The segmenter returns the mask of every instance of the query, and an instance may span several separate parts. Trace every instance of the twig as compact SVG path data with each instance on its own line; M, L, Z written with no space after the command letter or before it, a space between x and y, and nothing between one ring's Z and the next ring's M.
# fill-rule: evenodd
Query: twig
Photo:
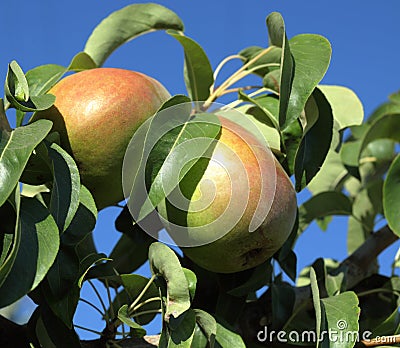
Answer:
M395 335L391 336L379 336L373 339L369 340L362 340L361 342L363 346L368 347L373 347L389 345L395 344L399 344L400 342L400 335Z

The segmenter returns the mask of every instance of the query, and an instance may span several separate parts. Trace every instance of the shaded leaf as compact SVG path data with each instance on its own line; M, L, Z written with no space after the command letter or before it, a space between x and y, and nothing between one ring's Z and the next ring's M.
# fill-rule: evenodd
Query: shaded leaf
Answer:
M54 143L49 146L49 156L52 160L53 174L53 185L51 193L50 210L62 234L67 229L73 218L79 206L80 194L80 177L78 168L75 162L71 156L57 144Z
M328 191L326 192L322 192L312 197L304 203L299 207L299 230L302 231L316 218L321 217L332 215L352 215L352 203L348 197L340 192Z
M353 333L359 330L358 320L360 312L360 308L358 306L358 299L356 293L348 291L335 296L321 299L321 302L326 320L326 325L323 330L329 330L336 333L338 339L330 341L329 347L336 348L336 347L345 348L353 348L358 338ZM344 339L339 339L341 337Z
M11 193L17 184L22 173L34 148L44 139L51 129L52 125L52 122L47 120L40 120L27 126L19 127L15 129L10 133L1 130L0 137L0 175L1 179L0 188L0 206L2 205Z
M178 32L169 30L168 33L177 40L183 46L185 55L184 72L186 87L189 95L193 101L204 101L210 96L210 86L214 83L213 70L206 54L200 45L190 38Z
M241 336L225 327L221 324L217 322L216 338L215 347L219 348L231 347L240 348L244 348L246 347Z
M194 311L196 319L196 323L198 324L202 331L205 335L210 345L212 348L214 344L217 331L217 323L214 317L210 314L202 310L198 309L194 309Z
M271 285L272 303L272 319L273 327L277 329L281 328L285 324L292 314L293 312L295 301L295 294L293 289L290 285L277 282Z
M52 265L58 252L59 246L59 232L54 220L45 206L35 198L24 198L21 201L20 220L21 226L21 238L15 261L9 274L0 288L0 307L6 306L14 302L25 295L36 287L43 279Z
M87 41L84 50L94 61L98 66L102 66L105 61L112 52L120 46L140 35L156 30L164 30L168 29L183 30L183 24L179 17L172 11L158 4L149 3L147 4L132 4L112 13L101 22L94 30Z
M171 318L170 325L171 327L172 321L179 320L179 324L175 327L171 328L170 335L168 343L168 347L191 348L194 335L195 331L196 322L196 318L194 310L190 309L188 311L182 314L176 319Z
M333 122L332 110L329 103L321 92L317 88L313 93L312 97L315 101L315 104L307 104L305 109L307 118L310 112L317 119L309 129L306 128L299 147L296 153L294 168L294 173L296 182L295 185L297 192L301 191L312 179L320 169L324 162L330 147L332 138ZM311 105L308 109L307 105Z
M10 205L6 211L6 213L11 213L8 217L12 219L6 223L4 222L4 236L2 236L1 244L2 244L0 271L0 287L4 283L12 268L17 257L18 251L21 243L22 231L20 217L20 201L21 199L19 190L15 187L13 196L9 198L9 203ZM15 218L13 218L12 215L15 211ZM0 207L4 209L4 204ZM6 221L5 219L1 221ZM7 226L9 228L6 230Z
M146 335L146 330L140 325L134 321L130 318L129 310L129 306L125 303L118 311L118 317L121 321L122 322L127 325L131 328L131 335L134 337L138 337L140 338Z
M400 155L398 155L391 165L388 172L384 182L383 189L383 204L384 214L389 226L396 235L400 236L400 207L399 203L400 191Z
M248 67L247 70L252 70L254 74L256 74L263 77L270 72L275 70L279 70L280 62L281 60L282 50L280 47L272 46L270 50L264 55L255 62ZM257 56L264 48L257 46L252 46L242 50L238 54L244 58L243 64L245 64L253 58ZM254 68L259 67L258 70Z
M310 283L311 287L312 297L314 308L316 319L316 326L315 330L316 334L316 337L320 337L322 321L322 313L320 300L320 296L317 279L315 271L313 267L311 267L310 270ZM317 343L316 348L318 348L320 344L320 342L318 339Z

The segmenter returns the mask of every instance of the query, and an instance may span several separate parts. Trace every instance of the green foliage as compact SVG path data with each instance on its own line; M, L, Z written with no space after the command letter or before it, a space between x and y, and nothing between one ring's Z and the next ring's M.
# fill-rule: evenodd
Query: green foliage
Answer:
M162 321L159 347L253 347L257 337L248 337L249 323L287 332L312 330L317 336L331 329L353 338L341 344L327 338L308 344L315 347L353 347L356 343L352 333L369 329L376 335L391 335L400 333L399 300L400 284L395 272L399 265L399 254L393 261L393 277L380 276L375 258L389 244L374 246L373 241L389 228L396 236L400 236L400 159L397 145L400 141L400 93L393 94L364 121L363 106L355 93L346 87L320 84L330 64L331 48L327 38L313 34L301 34L288 39L282 14L274 12L266 18L269 47L246 47L238 53L243 65L218 87L214 85L215 72L201 46L183 33L183 23L175 13L158 4L132 4L111 14L96 27L86 43L85 49L74 56L67 67L54 64L40 65L25 73L14 60L7 67L4 99L0 103L0 306L4 307L27 295L38 305L28 323L31 347L81 347L74 319L83 286L106 286L108 302L99 309L105 322L104 341L115 342L118 327L128 328L124 336L140 338L146 335L145 325L156 320ZM52 106L55 97L47 93L65 74L101 66L116 48L140 35L156 30L165 30L180 43L184 51L183 73L188 95L175 95L161 107L158 114L135 133L138 140L127 151L132 151L131 162L125 164L130 176L125 189L130 199L115 221L115 227L122 234L109 256L97 251L92 236L97 221L97 209L90 191L80 183L79 167L72 156L59 145L57 134L51 133L52 123L45 120L24 122L27 113L46 109ZM297 191L307 190L312 195L299 206L296 224L288 240L274 256L256 268L224 277L204 270L155 239L162 228L160 221L153 221L151 237L142 223L178 186L189 199L204 172L204 158L212 153L222 128L217 116L222 115L242 126L269 144L276 158L294 181ZM332 216L348 216L347 245L349 258L342 262L320 258L297 275L297 257L293 249L298 239L315 220L325 230ZM217 112L208 108L234 84L238 85L236 99ZM239 82L251 73L261 82L251 93ZM149 279L133 273L148 260L152 274ZM16 109L16 129L9 129L8 108ZM359 256L369 264L354 264L354 255ZM295 341L290 346L301 346L307 343ZM189 163L183 168L179 165L181 161ZM388 226L380 230L383 221ZM267 286L261 295L257 292Z

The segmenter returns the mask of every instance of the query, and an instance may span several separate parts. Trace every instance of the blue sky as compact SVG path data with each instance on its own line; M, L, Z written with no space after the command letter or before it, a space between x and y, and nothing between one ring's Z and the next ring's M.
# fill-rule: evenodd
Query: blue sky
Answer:
M333 51L331 65L323 81L324 84L344 85L354 90L362 101L367 116L393 92L400 89L400 56L398 16L400 12L400 2L396 0L383 0L379 2L354 0L328 2L315 0L308 1L218 0L189 1L179 0L158 2L175 11L185 23L186 34L202 44L214 68L226 56L237 53L243 48L253 45L267 46L266 16L273 11L281 11L286 23L288 37L303 33L316 33L327 37L331 42ZM66 2L45 0L21 1L3 1L0 16L3 30L0 57L0 80L4 81L8 63L15 58L25 71L36 66L51 63L66 65L75 54L83 49L86 40L95 26L105 17L113 11L135 2L130 1L72 0ZM172 94L185 93L182 70L183 62L182 49L174 39L161 32L143 36L121 47L110 56L105 65L140 71L152 76L162 82ZM342 259L346 256L346 218L335 218L328 231L322 232L313 224L298 242L296 249L300 269L320 256ZM114 227L114 220L120 209L110 207L100 213L94 237L100 252L109 253L119 236ZM92 323L91 327L101 329L98 318L86 307L78 311L77 322L83 324L89 319ZM387 250L381 258L384 273L389 272L390 264L398 247L398 243ZM222 75L232 72L237 65L230 63ZM300 194L300 203L308 195ZM85 289L85 294L91 298L92 293ZM152 325L150 333L158 327ZM145 267L140 270L146 274Z

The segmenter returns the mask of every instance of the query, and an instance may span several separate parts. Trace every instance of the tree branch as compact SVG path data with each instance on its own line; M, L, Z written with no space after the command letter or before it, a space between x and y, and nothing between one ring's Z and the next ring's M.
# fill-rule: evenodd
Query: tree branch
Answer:
M361 281L372 274L371 266L374 266L374 262L379 254L393 243L399 239L388 226L384 226L379 230L371 235L365 242L348 257L342 261L339 267L343 267L346 271L347 289L351 289ZM257 339L257 333L271 323L272 314L270 304L271 301L270 292L266 291L257 301L247 303L246 307L243 313L243 317L240 322L241 333L245 340L255 342ZM304 286L300 287L293 287L295 294L295 301L294 310L307 302L312 306L311 295L311 290L310 286Z

